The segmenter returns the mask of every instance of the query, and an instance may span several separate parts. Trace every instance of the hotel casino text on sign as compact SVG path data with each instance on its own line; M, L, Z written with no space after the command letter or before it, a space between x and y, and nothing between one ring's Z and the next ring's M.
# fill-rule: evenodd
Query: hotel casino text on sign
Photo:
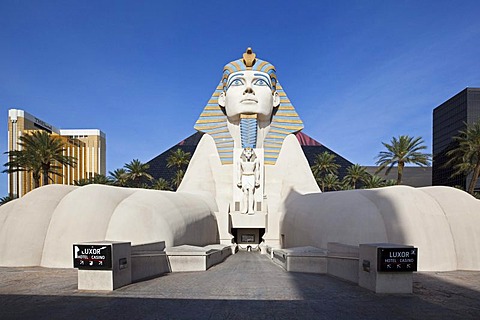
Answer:
M408 272L417 271L418 252L418 248L378 248L377 257L377 271L384 272Z

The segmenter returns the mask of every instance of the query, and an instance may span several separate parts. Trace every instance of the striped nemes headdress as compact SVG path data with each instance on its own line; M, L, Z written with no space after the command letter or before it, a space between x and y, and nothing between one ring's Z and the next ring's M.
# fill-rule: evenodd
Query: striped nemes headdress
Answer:
M251 48L248 48L246 52L243 55L243 59L239 59L231 62L224 66L223 71L223 75L222 79L223 89L225 92L225 87L227 83L228 78L230 74L240 71L251 70L256 71L260 71L268 74L271 80L272 84L272 91L275 91L277 82L277 79L275 67L270 63L256 58L256 54L254 54Z
M229 132L227 126L227 119L224 109L218 105L218 98L225 88L226 81L231 73L248 70L259 71L269 74L272 84L272 90L277 92L280 98L280 105L274 111L269 131L264 141L264 163L267 165L275 165L284 140L287 135L297 132L303 129L303 122L299 117L279 82L277 80L275 67L267 61L257 59L251 48L248 48L242 59L235 60L227 64L224 68L222 79L201 114L194 127L198 131L209 134L214 139L222 164L233 164L233 153L234 141Z

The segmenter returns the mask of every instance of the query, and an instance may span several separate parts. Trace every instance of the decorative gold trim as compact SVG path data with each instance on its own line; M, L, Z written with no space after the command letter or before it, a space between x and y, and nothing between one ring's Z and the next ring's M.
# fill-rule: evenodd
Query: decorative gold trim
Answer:
M257 114L240 114L240 118L243 119L257 119Z
M245 65L247 68L247 70L253 68L251 67L255 64L256 58L256 54L252 51L251 47L248 47L246 51L243 55L243 61Z

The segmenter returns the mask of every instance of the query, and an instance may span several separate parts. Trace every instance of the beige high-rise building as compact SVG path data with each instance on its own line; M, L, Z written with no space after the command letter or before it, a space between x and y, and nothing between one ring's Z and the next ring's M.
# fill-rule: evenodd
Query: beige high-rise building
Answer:
M8 151L21 150L20 141L20 137L39 130L45 131L53 135L58 136L65 142L65 155L72 156L76 159L76 165L74 168L65 166L58 170L61 176L55 175L50 175L51 183L60 184L73 185L75 180L86 179L92 177L96 174L106 174L106 137L104 133L97 129L59 129L40 119L22 110L16 109L10 109L8 115ZM8 192L11 197L20 197L33 189L33 183L32 174L28 172L15 172L8 175Z

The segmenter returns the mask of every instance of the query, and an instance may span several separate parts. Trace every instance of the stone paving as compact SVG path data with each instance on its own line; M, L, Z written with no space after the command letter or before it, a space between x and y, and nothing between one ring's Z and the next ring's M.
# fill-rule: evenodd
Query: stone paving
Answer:
M89 292L77 290L77 273L75 269L11 268L0 268L0 319L480 319L480 272L469 272L465 271L434 273L418 273L414 275L414 294L376 294L350 283L325 275L286 272L262 254L241 252L205 272L175 273L124 287L112 292Z

